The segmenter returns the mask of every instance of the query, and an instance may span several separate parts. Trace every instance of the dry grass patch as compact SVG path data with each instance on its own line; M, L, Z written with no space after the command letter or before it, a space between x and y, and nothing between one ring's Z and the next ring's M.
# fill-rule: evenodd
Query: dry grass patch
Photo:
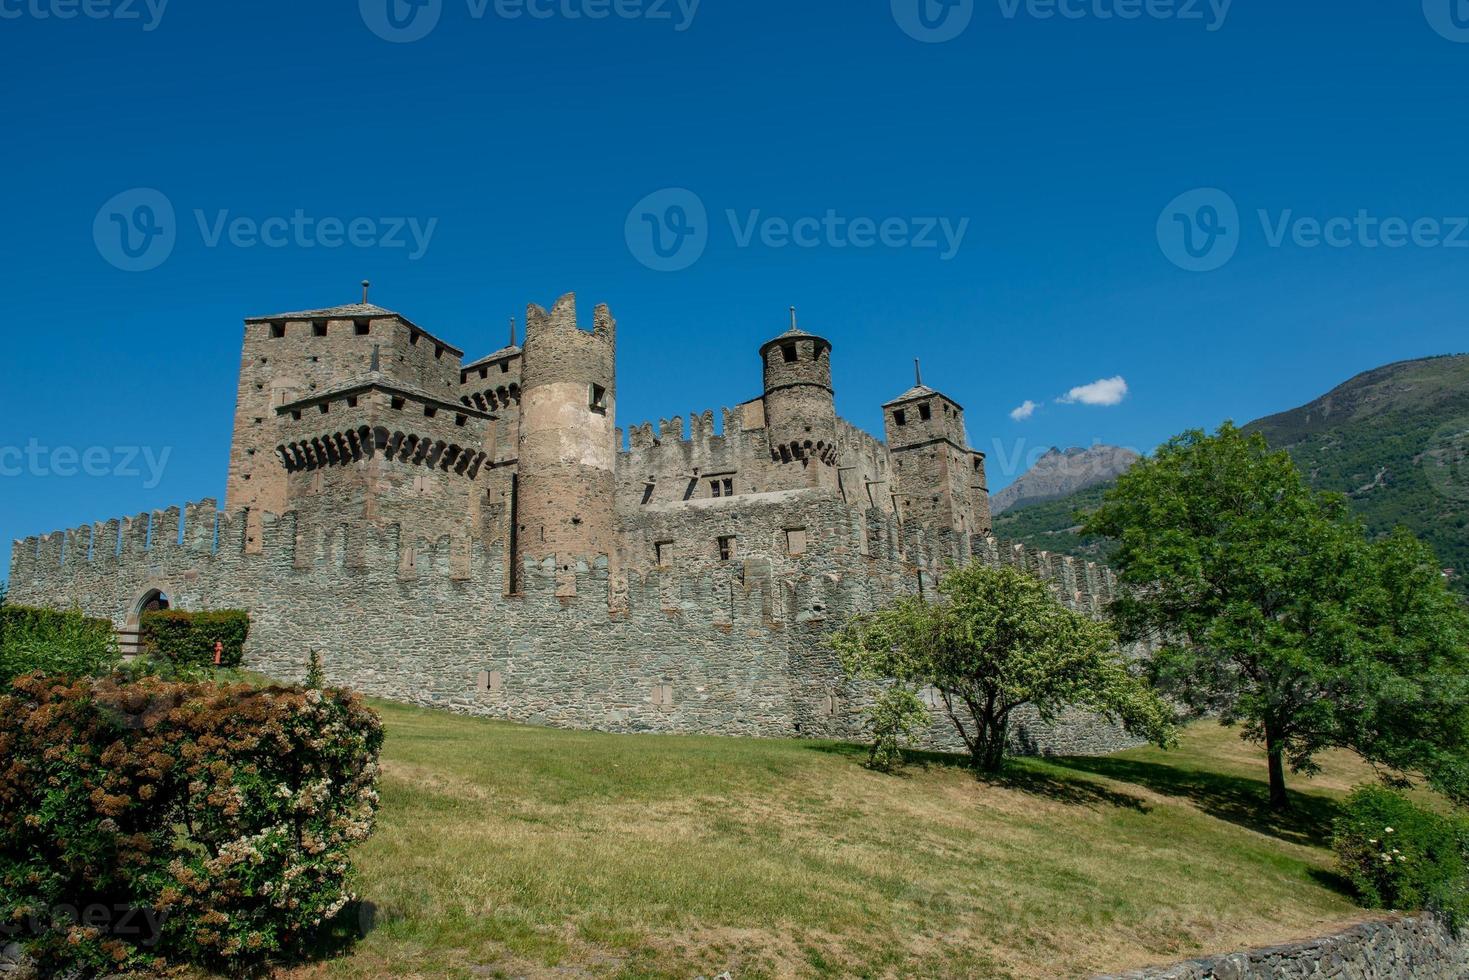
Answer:
M1338 795L1367 775L1364 766L1332 753L1319 785L1297 780L1299 815L1289 820L1264 819L1250 801L1264 798L1264 767L1255 751L1215 725L1190 729L1176 754L1142 750L1107 758L1016 762L1001 781L984 782L940 756L892 777L866 771L860 750L826 743L621 736L541 730L383 704L387 726L381 830L359 854L360 892L377 907L377 928L346 956L293 972L300 977L708 977L865 976L1068 977L1309 936L1359 917L1333 880L1322 836Z

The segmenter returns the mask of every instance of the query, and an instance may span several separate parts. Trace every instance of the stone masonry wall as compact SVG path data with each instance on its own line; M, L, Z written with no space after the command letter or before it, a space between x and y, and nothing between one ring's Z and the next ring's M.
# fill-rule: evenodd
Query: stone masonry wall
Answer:
M1288 980L1314 977L1350 980L1462 980L1469 975L1469 944L1453 936L1445 924L1429 915L1366 923L1341 933L1315 940L1196 960L1169 967L1096 978L1100 980Z
M329 679L369 694L421 705L546 725L615 731L860 738L871 689L846 680L823 638L842 619L934 582L936 562L909 560L938 544L874 508L863 514L818 491L799 491L705 503L702 516L675 512L651 514L639 535L689 535L687 550L675 551L671 566L609 576L605 558L576 565L574 596L551 560L524 564L520 595L506 595L507 562L500 515L488 512L470 534L426 540L395 526L352 521L320 529L294 515L223 514L211 501L16 542L12 555L12 602L78 610L125 624L150 590L158 589L180 610L247 608L253 617L246 666L285 680L300 679L312 649L322 651ZM977 560L1014 563L1049 576L1063 598L1078 609L1095 611L1112 586L1097 570L983 539L974 543ZM1097 720L1077 717L1050 728L1022 720L1016 743L1027 752L1109 752L1133 742ZM752 549L723 562L705 536L724 521ZM936 723L930 745L956 748L952 731ZM791 554L787 530L804 530L804 554Z

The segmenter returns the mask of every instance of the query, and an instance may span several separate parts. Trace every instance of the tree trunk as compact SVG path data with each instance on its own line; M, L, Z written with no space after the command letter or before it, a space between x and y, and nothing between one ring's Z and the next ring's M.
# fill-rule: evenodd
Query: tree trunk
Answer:
M984 735L982 752L975 760L981 771L992 774L1000 771L1003 767L1007 745L1008 723L1007 714L998 714L986 718L983 727Z
M1284 742L1273 723L1266 723L1266 744L1269 768L1270 807L1276 811L1288 811L1291 807L1286 787L1284 765Z

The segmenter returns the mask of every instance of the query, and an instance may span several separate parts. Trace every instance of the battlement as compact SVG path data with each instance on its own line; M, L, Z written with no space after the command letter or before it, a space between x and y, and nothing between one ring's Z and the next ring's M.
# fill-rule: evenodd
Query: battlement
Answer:
M585 334L578 325L576 295L573 291L560 297L549 312L537 304L528 304L526 316L526 329L527 339L553 332L565 333L572 331ZM594 308L592 336L611 342L615 340L616 325L608 305L603 302Z

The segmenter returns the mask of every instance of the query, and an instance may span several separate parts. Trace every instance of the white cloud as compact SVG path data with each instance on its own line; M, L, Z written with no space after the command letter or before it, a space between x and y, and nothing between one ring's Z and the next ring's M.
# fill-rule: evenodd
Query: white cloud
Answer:
M1129 392L1128 384L1122 376L1116 376L1073 388L1065 395L1056 400L1061 404L1078 404L1097 406L1114 406L1122 402Z
M1031 418L1039 407L1037 403L1031 400L1027 400L1009 413L1013 421L1023 421Z

